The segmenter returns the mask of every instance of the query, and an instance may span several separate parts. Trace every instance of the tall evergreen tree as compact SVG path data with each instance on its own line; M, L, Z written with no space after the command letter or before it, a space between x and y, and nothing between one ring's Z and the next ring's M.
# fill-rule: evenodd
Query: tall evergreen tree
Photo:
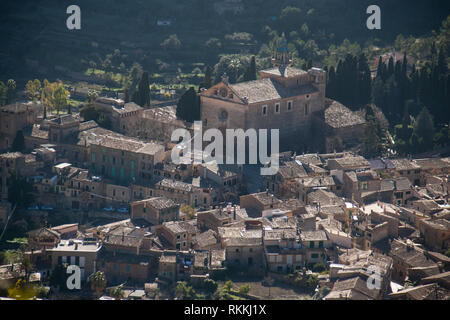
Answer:
M365 54L360 54L358 61L358 89L356 93L358 96L357 103L359 106L363 106L369 103L371 99L371 85L372 87L371 78L371 74L367 59Z
M190 87L180 98L177 105L176 115L179 118L189 122L193 122L200 119L200 100L194 88Z
M422 111L421 111L416 120L414 127L414 132L417 136L419 140L419 144L420 146L419 151L425 151L432 148L433 144L434 130L434 125L432 117L427 108L423 107Z
M133 101L140 106L145 108L146 107L150 107L150 92L149 75L147 71L144 71L142 75L141 79L138 85L138 88L133 95Z
M249 81L256 80L256 67L255 56L253 56L251 60L250 64L247 68L244 75L244 81Z
M389 59L387 73L386 79L390 77L390 76L394 74L394 61L392 55Z
M211 67L209 66L207 66L205 70L205 76L203 81L200 86L205 88L208 89L213 85L213 81L212 77L213 75L213 71Z
M12 151L14 152L19 151L23 151L25 147L25 143L23 131L22 130L18 130L15 137L13 141L12 147Z

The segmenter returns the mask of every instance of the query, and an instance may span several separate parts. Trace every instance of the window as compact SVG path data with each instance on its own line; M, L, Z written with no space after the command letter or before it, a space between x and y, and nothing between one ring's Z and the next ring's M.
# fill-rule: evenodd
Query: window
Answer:
M96 154L94 153L92 153L91 157L93 162L97 161L96 160Z
M314 241L310 241L310 248L314 248Z
M311 258L315 259L318 258L318 254L316 253L312 253L311 256Z
M309 111L309 107L308 104L305 104L305 110L304 108L305 116L308 115Z
M280 111L280 104L278 103L276 104L275 105L275 113L279 113Z
M292 101L288 101L287 104L287 110L290 111L292 110Z
M267 105L263 105L265 106L262 106L262 115L267 115Z

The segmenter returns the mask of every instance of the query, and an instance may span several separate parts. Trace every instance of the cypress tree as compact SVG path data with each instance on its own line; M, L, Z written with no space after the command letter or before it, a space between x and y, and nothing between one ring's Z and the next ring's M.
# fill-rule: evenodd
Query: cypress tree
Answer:
M392 55L389 59L387 73L386 79L387 79L392 75L394 74L394 63Z
M376 77L381 77L379 78L384 79L383 76L384 78L383 71L383 66L384 64L382 60L382 59L381 55L378 60L377 71Z
M195 121L200 119L200 100L196 93L194 88L190 87L180 98L177 104L177 108L176 113L177 117L186 121L191 122Z
M25 144L23 132L22 130L18 130L15 137L13 141L12 147L12 151L14 152L19 151L23 151L24 147L25 149Z
M447 61L446 56L445 48L446 47L442 46L439 51L438 59L437 64L438 72L439 76L443 76L447 75L448 71Z
M422 111L421 111L416 120L414 128L414 132L419 139L420 143L420 151L425 151L433 146L434 128L434 124L431 115L426 107L423 107Z
M213 84L212 77L212 68L209 66L207 66L205 70L205 76L203 82L201 86L207 89L209 89L212 85Z
M145 71L142 75L141 79L138 86L138 98L139 102L138 104L143 107L150 107L150 93L149 76L147 71Z

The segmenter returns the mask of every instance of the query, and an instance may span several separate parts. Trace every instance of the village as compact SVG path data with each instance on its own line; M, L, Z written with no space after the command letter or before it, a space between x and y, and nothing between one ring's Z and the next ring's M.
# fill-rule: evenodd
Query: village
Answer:
M161 0L110 3L80 0L68 7L51 1L0 2L0 29L5 43L0 47L0 300L153 300L155 306L187 316L271 316L290 308L273 309L271 303L297 301L374 300L450 300L450 36L450 17L443 1L427 7L423 1L379 0L375 4L358 1L195 0L191 1ZM327 309L336 314L345 311L313 306L315 314ZM163 306L163 300L192 300L173 303L174 308Z
M119 99L99 97L94 102L111 120L111 130L100 127L94 120L85 121L76 113L44 116L42 104L16 103L1 108L1 132L6 149L20 129L24 136L24 152L4 152L0 156L2 202L0 220L5 227L13 217L19 216L35 229L27 230L27 242L20 262L0 266L2 287L14 286L18 279L45 286L43 297L72 298L87 296L102 299L293 299L356 300L389 299L449 299L449 275L450 209L448 201L450 157L414 158L367 158L345 149L345 145L352 145L357 132L364 130L365 120L341 104L324 97L324 86L312 76L322 72L316 68L306 73L283 64L286 57L274 57L274 64L289 84L299 76L309 82L307 91L297 90L299 97L288 96L274 102L267 96L262 112L286 112L288 118L298 107L300 116L307 117L298 128L283 127L292 132L321 120L312 118L324 115L323 125L334 129L325 131L340 139L343 151L330 150L326 153L302 153L287 151L278 153L279 167L276 174L261 176L248 165L219 164L213 161L200 163L172 164L170 151L176 144L170 140L172 131L180 127L192 130L190 124L177 118L174 107L143 108L133 102L125 103ZM214 96L229 85L226 79L202 94L209 108L203 107L202 123L213 122L212 99L221 100L221 109L234 104L240 92L232 87L235 97L226 101L222 95ZM9 188L26 188L9 182L22 177L29 186L33 201L22 209L8 202ZM76 290L65 289L66 267L78 265L83 288ZM299 101L314 92L310 99L311 113ZM223 123L233 123L234 110L230 107L227 122L218 116Z

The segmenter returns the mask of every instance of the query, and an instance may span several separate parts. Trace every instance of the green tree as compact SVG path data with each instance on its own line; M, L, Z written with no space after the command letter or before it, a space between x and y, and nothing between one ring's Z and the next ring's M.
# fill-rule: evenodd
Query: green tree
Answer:
M177 35L176 34L172 34L160 44L165 50L178 50L181 48L182 44Z
M238 291L240 294L247 295L250 291L250 285L248 284L244 284L240 286L239 285Z
M247 68L244 74L244 81L249 81L256 80L256 67L255 56L253 56L251 60L250 64Z
M99 296L106 286L107 281L106 278L105 273L101 271L98 271L94 273L89 277L89 281L91 288L91 290L95 291L97 296Z
M26 85L26 92L30 100L31 100L34 102L35 102L39 101L40 97L41 86L41 82L37 79L33 79L35 80L29 80Z
M68 277L67 270L67 264L58 264L52 271L50 278L50 284L52 287L56 287L62 289L67 289L67 281Z
M117 300L119 300L123 298L124 296L123 285L119 285L111 289L110 292L111 297L112 297Z
M134 96L135 101L134 99L133 101L137 104L142 107L150 107L150 92L149 75L147 71L144 71L142 75L140 82L139 81L137 92Z
M325 265L323 263L319 262L319 263L314 264L312 270L314 272L320 272L318 273L325 271L326 269Z
M204 282L204 288L206 292L210 295L212 295L217 290L218 286L217 282L211 279L206 279Z
M178 282L175 289L175 294L178 299L187 300L195 299L196 293L192 286L188 286L186 282L182 281L184 282Z
M279 19L282 28L284 32L288 33L299 28L303 17L302 18L302 13L300 9L296 7L290 6L286 6L281 12Z
M53 95L55 109L57 110L57 114L59 114L63 109L67 107L68 103L69 92L65 89L63 84L62 82L58 82L55 87Z
M10 104L15 102L16 100L16 83L13 79L9 79L7 82L7 103L5 104Z
M33 193L33 188L31 184L25 179L27 178L21 177L18 173L17 175L13 171L8 180L8 200L11 204L16 205L19 207L28 207L32 203L34 198Z
M414 134L418 137L419 143L419 152L422 152L433 147L433 144L434 130L435 132L433 120L431 115L426 107L423 108L418 116L414 125Z
M8 89L6 85L1 81L0 82L0 106L2 106L6 105L7 101L7 93Z
M205 70L205 75L203 81L200 85L200 87L202 87L208 89L213 85L213 78L212 80L213 73L212 75L213 71L212 68L209 66L207 66Z
M195 87L190 87L180 98L177 104L176 114L178 118L182 119L189 122L193 122L200 119L200 100L194 88Z

